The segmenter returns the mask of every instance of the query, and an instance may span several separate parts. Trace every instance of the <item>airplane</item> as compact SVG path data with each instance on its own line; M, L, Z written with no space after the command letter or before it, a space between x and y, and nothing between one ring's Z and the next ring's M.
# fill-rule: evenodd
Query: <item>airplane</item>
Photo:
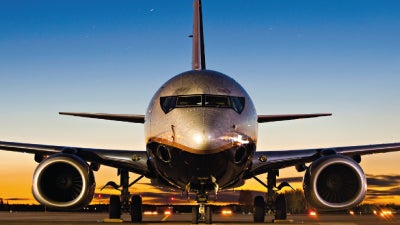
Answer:
M89 204L93 198L96 184L94 174L102 165L117 168L120 179L119 185L111 181L107 185L120 190L122 195L110 197L109 218L119 219L122 212L129 212L132 222L142 222L142 196L129 193L129 188L145 176L153 185L167 187L184 192L196 194L196 204L192 211L192 223L196 224L203 220L206 224L212 224L212 209L209 200L210 193L218 194L222 190L230 189L242 186L249 179L255 179L267 188L266 200L263 196L255 196L253 222L263 222L266 209L275 210L275 219L286 219L286 203L284 194L278 194L277 190L290 185L284 182L278 185L276 179L281 168L294 167L300 172L304 172L303 190L308 203L317 209L326 210L342 210L356 206L364 199L367 189L366 177L360 165L362 155L400 151L400 143L395 143L308 149L269 151L257 149L258 124L262 123L329 116L333 115L329 113L267 115L257 114L251 98L240 84L225 74L215 71L206 69L201 0L194 0L194 21L192 39L192 69L174 76L158 89L151 100L145 114L141 115L131 114L84 113L76 112L59 112L64 115L143 124L145 129L146 151L130 150L100 149L0 141L0 150L34 154L34 159L38 164L34 172L32 186L32 194L38 202L48 207L60 209L79 209ZM130 182L129 173L139 174L138 178ZM266 183L255 176L266 174Z

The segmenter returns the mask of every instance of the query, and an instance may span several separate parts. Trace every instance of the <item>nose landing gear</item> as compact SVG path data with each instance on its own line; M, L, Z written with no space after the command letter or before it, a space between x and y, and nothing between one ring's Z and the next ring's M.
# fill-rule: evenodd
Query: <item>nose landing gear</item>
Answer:
M199 203L199 205L197 206L193 206L192 211L192 224L198 224L200 220L201 221L204 221L206 225L207 224L212 224L212 207L209 205L204 204L206 203Z
M208 192L202 191L203 192L198 192L196 196L196 200L198 205L192 207L192 224L198 224L200 220L201 221L204 221L205 224L212 224L212 206L207 204L208 198Z

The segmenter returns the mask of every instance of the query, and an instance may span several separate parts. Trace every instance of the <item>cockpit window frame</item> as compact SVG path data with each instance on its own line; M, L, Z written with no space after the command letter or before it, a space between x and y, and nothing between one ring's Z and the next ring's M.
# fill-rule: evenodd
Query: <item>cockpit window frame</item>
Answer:
M191 95L184 95L168 96L164 96L160 97L160 105L165 114L170 112L176 108L188 108L197 107L218 108L224 108L231 109L240 114L242 113L245 107L246 102L245 101L245 97L224 95L202 94L195 94ZM211 101L207 101L207 97L213 100L211 104ZM196 98L200 98L196 102Z

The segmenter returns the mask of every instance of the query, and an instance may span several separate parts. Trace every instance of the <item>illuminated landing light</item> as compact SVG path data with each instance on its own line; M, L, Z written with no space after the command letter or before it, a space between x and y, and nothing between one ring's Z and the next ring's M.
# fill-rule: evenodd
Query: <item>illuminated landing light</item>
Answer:
M353 210L350 210L349 213L351 215L355 215L355 214Z
M172 213L172 211L170 210L165 210L164 213L164 215L171 215Z
M199 144L203 143L204 139L204 137L203 136L199 134L195 134L193 137L193 140L198 144Z
M229 135L220 137L219 139L231 142L236 144L243 145L245 144L249 144L249 141L246 137L245 139L242 135L232 134L234 135Z
M240 143L241 144L248 144L249 142L249 140L248 139L244 139L242 135L238 135L236 140L235 141Z

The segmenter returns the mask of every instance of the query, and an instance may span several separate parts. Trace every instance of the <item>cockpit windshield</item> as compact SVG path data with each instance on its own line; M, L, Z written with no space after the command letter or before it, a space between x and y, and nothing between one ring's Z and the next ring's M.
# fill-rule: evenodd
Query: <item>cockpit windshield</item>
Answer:
M230 100L229 96L223 96L209 95L205 95L204 98L204 103L206 107L216 107L229 108L230 106Z
M193 107L202 106L202 96L200 95L191 95L189 96L177 96L176 107Z
M164 113L168 113L174 109L177 108L200 107L228 108L230 108L240 114L243 110L245 105L245 98L243 97L230 96L220 95L208 95L204 94L202 95L188 95L172 96L160 97L160 104L162 109Z

